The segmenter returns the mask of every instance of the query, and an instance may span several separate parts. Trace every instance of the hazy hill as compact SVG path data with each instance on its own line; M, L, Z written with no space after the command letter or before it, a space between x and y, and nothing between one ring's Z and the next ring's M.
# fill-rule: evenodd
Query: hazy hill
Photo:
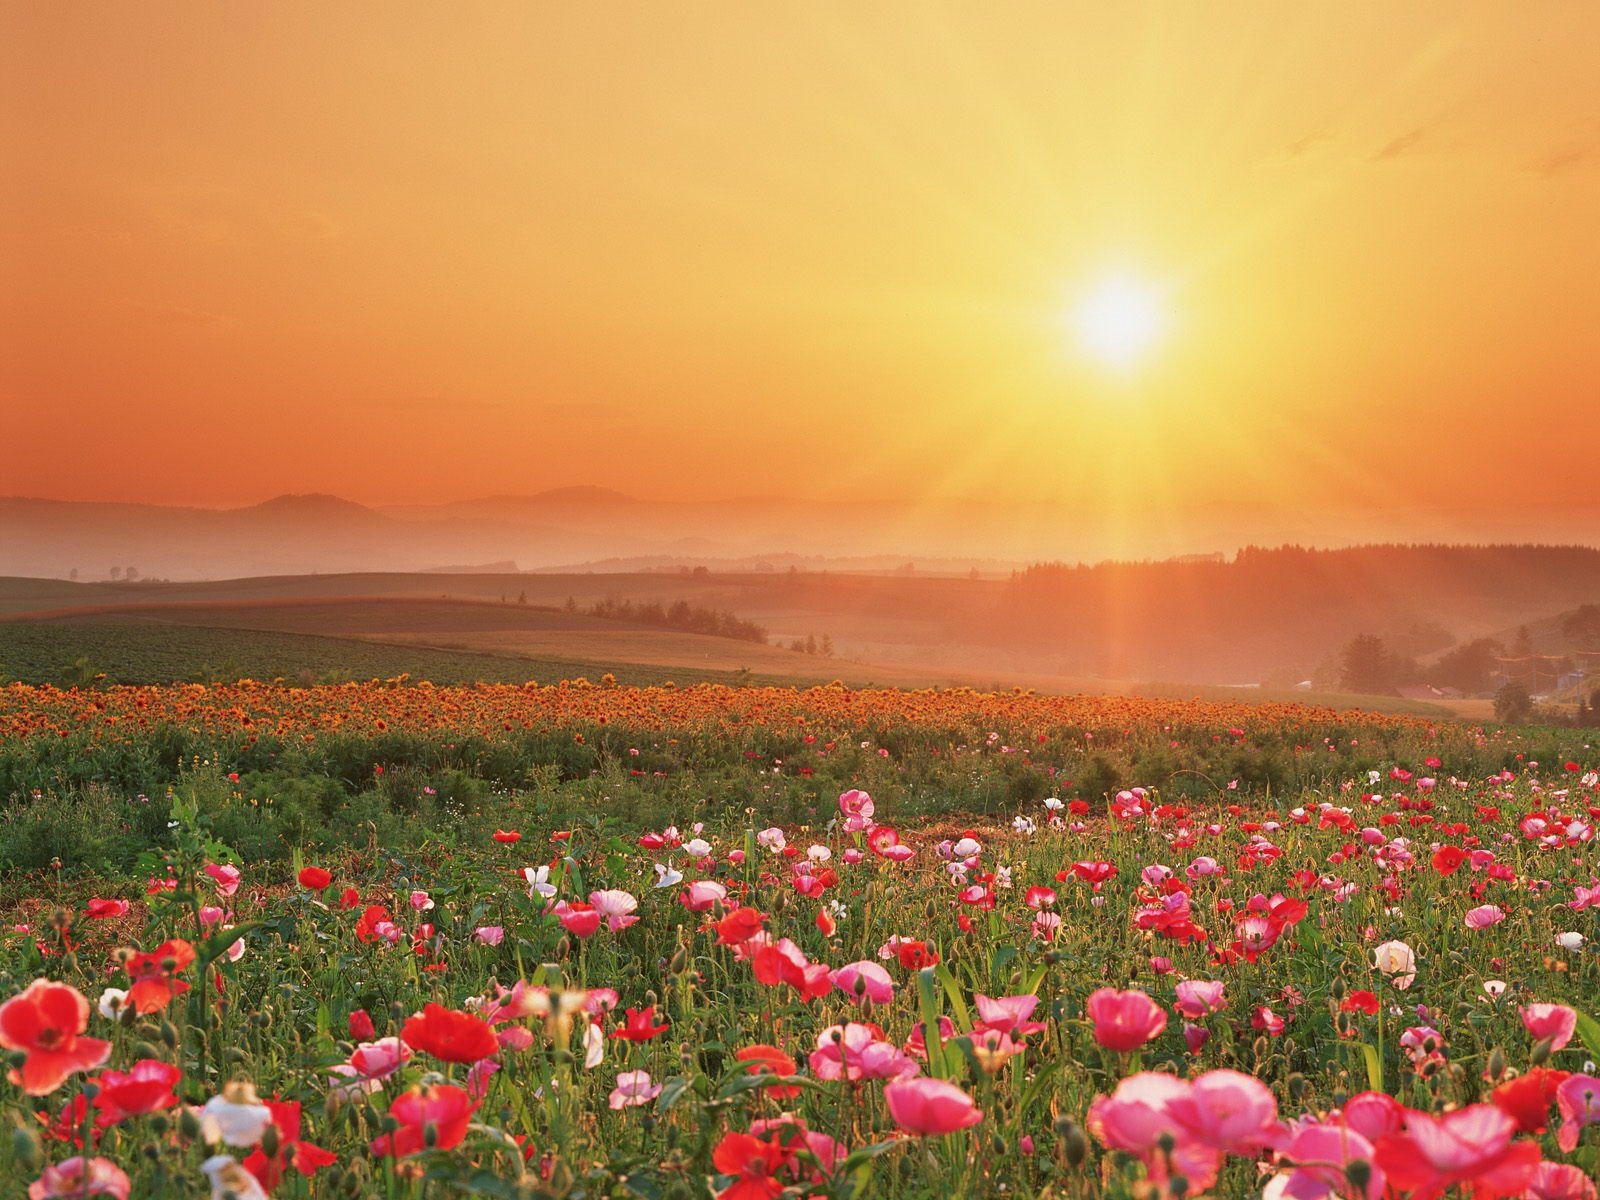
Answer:
M1031 645L1068 655L1077 668L1113 675L1250 681L1277 667L1311 666L1359 632L1378 633L1404 652L1419 656L1547 614L1554 608L1600 600L1600 551L1583 547L1503 546L1369 546L1338 550L1250 549L1222 562L1105 563L1092 566L1039 565L1022 572L1006 585L993 624L974 633L998 645Z

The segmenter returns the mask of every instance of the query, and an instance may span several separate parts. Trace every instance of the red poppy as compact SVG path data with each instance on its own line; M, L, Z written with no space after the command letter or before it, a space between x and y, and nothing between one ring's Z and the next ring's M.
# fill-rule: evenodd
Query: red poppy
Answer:
M1347 1012L1358 1012L1370 1015L1376 1015L1379 1010L1379 1000L1373 992L1365 990L1354 990L1341 1002L1340 1011Z
M126 915L130 909L127 901L118 899L111 899L93 898L86 903L85 914L89 919L107 919L119 917Z
M356 1009L349 1014L347 1023L350 1037L358 1041L369 1041L374 1039L376 1032L374 1024L369 1014L363 1009Z
M312 891L321 891L331 885L332 875L328 870L315 866L306 866L298 873L297 880L302 887Z
M748 941L761 932L767 915L749 906L742 906L729 913L713 924L718 934L717 945L738 945Z
M347 910L357 907L360 903L360 893L353 887L347 887L340 895L340 908Z
M895 954L900 965L907 970L918 970L939 964L940 955L928 947L926 942L918 940L900 940L895 947Z
M376 927L381 923L392 923L392 915L386 905L368 905L355 925L355 934L361 942L372 942L380 939Z
M491 1056L499 1050L499 1043L490 1025L474 1014L448 1009L430 1001L421 1013L408 1019L402 1029L402 1040L408 1045L443 1061L459 1063L474 1063Z
M507 844L514 844L520 841L522 836L519 831L509 831L497 829L493 834L493 840L498 843Z
M1532 1067L1524 1074L1495 1087L1490 1097L1493 1104L1515 1120L1521 1133L1535 1135L1544 1133L1549 1124L1551 1106L1556 1100L1559 1087L1569 1076L1569 1072L1541 1067Z
M479 1106L462 1088L450 1085L437 1085L429 1087L418 1086L397 1097L388 1109L388 1114L400 1124L394 1132L375 1139L371 1144L371 1151L377 1155L403 1156L419 1152L426 1147L447 1150L459 1144L465 1137L471 1117ZM431 1140L426 1137L429 1129L433 1132Z
M1447 876L1452 874L1460 868L1466 861L1468 857L1467 852L1460 847L1452 845L1444 845L1432 855L1432 866L1439 874Z
M785 1077L793 1077L798 1069L795 1060L774 1046L767 1044L755 1044L736 1051L735 1058L747 1064L745 1069L748 1074L756 1075L767 1074ZM796 1086L773 1083L764 1086L763 1090L774 1099L787 1099L799 1095L803 1089Z
M93 1102L101 1114L98 1121L105 1125L115 1124L131 1116L147 1114L174 1106L178 1101L174 1089L182 1075L180 1068L157 1059L144 1059L136 1062L128 1072L104 1071L94 1081L100 1089Z
M611 1037L623 1039L632 1042L646 1042L667 1031L668 1024L654 1025L654 1005L640 1010L628 1008L624 1025L611 1031Z
M736 1177L730 1185L718 1193L719 1200L770 1200L783 1192L784 1184L778 1176L788 1156L776 1141L767 1141L747 1133L728 1132L713 1150L713 1164L720 1173Z
M300 1138L301 1106L298 1102L262 1101L272 1114L272 1124L277 1128L279 1143L276 1151L270 1158L259 1146L240 1164L269 1191L277 1186L289 1166L308 1179L321 1167L332 1165L338 1161L337 1155Z
M127 1000L139 1015L143 1015L164 1009L175 997L189 991L191 984L176 977L192 966L196 956L193 946L183 939L170 939L149 953L135 953L125 962L125 970L133 982L128 991Z
M111 1052L111 1042L78 1036L88 1028L89 1003L74 987L39 978L21 993L0 1005L0 1047L26 1055L20 1066L12 1068L7 1077L31 1096L45 1095L61 1086L73 1072L90 1070L104 1062Z

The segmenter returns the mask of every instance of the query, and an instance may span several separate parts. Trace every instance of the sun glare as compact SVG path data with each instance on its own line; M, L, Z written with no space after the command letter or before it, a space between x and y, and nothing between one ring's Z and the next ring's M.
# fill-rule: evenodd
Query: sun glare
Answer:
M1170 320L1167 298L1163 289L1150 281L1126 274L1106 275L1095 281L1080 295L1069 315L1082 353L1104 367L1119 371L1128 371L1148 358L1167 330Z

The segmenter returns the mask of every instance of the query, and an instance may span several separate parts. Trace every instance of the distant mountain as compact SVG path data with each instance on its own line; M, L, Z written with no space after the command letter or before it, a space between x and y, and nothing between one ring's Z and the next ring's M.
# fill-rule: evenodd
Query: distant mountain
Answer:
M436 504L369 506L329 494L281 495L258 504L227 509L14 498L0 500L0 573L106 579L112 567L177 579L214 579L246 575L354 571L418 571L445 563L514 562L542 571L568 563L599 571L705 565L758 569L762 564L836 570L891 570L908 561L942 572L969 563L985 573L1044 559L1093 561L1132 556L1154 560L1213 555L1250 544L1358 545L1371 540L1362 518L1251 508L1210 515L1130 512L1118 523L1048 504L1009 505L965 501L891 502L800 500L771 495L672 501L646 499L607 487L575 486ZM1555 517L1533 506L1492 514L1393 513L1394 531L1407 541L1461 541L1460 529L1472 529L1475 540L1531 540L1518 529L1559 526ZM1600 529L1600 510L1586 529Z
M62 577L75 570L82 579L103 579L132 567L142 576L187 579L342 571L417 571L448 562L563 561L603 554L653 553L662 549L653 539L628 532L604 537L547 523L441 513L427 519L409 518L330 495L283 495L256 505L229 509L70 502L22 498L0 499L0 574Z

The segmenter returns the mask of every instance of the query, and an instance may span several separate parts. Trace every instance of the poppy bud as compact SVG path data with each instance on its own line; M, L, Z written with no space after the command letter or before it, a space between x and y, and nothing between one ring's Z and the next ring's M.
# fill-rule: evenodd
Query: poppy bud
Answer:
M1553 1040L1549 1038L1544 1038L1534 1045L1530 1057L1531 1064L1535 1066L1543 1065L1549 1058L1553 1049Z
M430 1149L436 1147L438 1142L438 1129L436 1123L430 1121L424 1123L423 1130L423 1142L425 1146Z
M82 1093L87 1101L93 1102L100 1093L101 1089L99 1084L93 1080L86 1080L81 1087Z
M75 952L68 951L62 958L61 963L63 972L68 973L75 973L78 968L78 960Z
M1497 1081L1503 1077L1507 1068L1506 1054L1501 1046L1495 1046L1488 1055L1486 1074L1490 1080Z
M1288 1076L1287 1083L1288 1091L1291 1099L1298 1103L1302 1100L1307 1088L1307 1081L1301 1072L1293 1072Z
M563 936L556 944L555 949L556 958L563 961L569 957L571 946L570 940L567 936Z
M1347 987L1343 977L1336 977L1333 981L1330 987L1330 994L1335 1001L1342 1001L1345 997L1347 993Z
M1175 1200L1180 1200L1187 1195L1189 1186L1187 1177L1175 1174L1168 1180L1168 1193Z
M13 1130L12 1141L12 1155L18 1165L29 1171L36 1169L40 1159L40 1143L35 1133L27 1127L19 1126Z
M165 1113L158 1112L151 1115L148 1122L150 1130L158 1135L165 1135L171 1129L171 1122Z
M228 1047L225 1052L225 1057L229 1062L241 1064L247 1060L247 1056L245 1052L238 1047Z
M260 1139L260 1145L263 1152L270 1158L275 1157L282 1145L281 1135L276 1124L272 1123L267 1125Z
M564 1049L557 1049L552 1056L555 1063L561 1066L571 1066L575 1064L576 1060L571 1051L563 1048Z
M1159 1135L1157 1143L1164 1155L1170 1156L1174 1151L1176 1144L1176 1140L1174 1134L1170 1131L1164 1131Z
M410 1015L406 1006L397 1001L391 1004L389 1010L390 1020L396 1022L404 1022Z
M688 956L685 948L680 947L673 955L669 961L668 966L669 973L676 975L682 974L688 965Z
M649 1006L654 1006L659 1004L659 1000L658 995L654 989L648 989L645 994L645 1003Z
M186 1106L180 1110L179 1121L179 1132L186 1139L192 1140L199 1137L201 1132L201 1123L196 1111Z
M1348 1162L1345 1167L1345 1175L1353 1190L1357 1194L1365 1194L1372 1176L1372 1164L1364 1160L1357 1159Z
M1061 1140L1062 1154L1068 1165L1075 1168L1081 1166L1087 1157L1089 1147L1087 1139L1082 1129L1071 1117L1061 1116L1054 1125Z
M160 1025L159 1030L160 1039L169 1049L176 1048L179 1042L179 1035L176 1026L169 1020L163 1020Z

